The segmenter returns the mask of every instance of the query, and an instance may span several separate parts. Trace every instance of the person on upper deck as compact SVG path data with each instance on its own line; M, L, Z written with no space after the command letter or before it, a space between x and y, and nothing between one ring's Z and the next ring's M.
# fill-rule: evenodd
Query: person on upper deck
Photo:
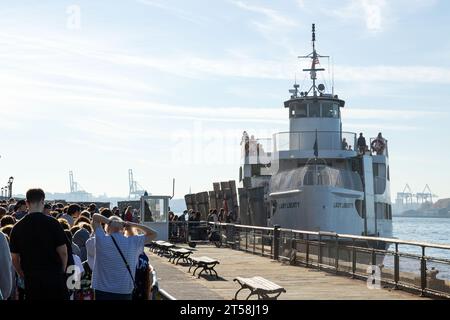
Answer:
M365 136L364 138L363 133L360 133L359 137L357 141L357 145L359 153L364 154L367 148Z
M342 144L342 150L347 150L348 148L348 144L345 137L344 139L343 137Z
M245 151L245 155L246 157L249 153L249 136L247 132L245 131L244 130L241 141L241 145L244 144Z

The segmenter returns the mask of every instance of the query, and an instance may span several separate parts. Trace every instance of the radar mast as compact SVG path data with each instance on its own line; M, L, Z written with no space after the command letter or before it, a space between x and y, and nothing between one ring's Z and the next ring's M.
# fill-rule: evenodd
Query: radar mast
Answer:
M315 67L320 64L319 58L329 58L329 56L323 56L317 53L315 46L316 37L315 28L315 24L312 24L312 42L313 52L308 55L304 56L300 56L297 58L304 59L311 59L312 61L311 68L309 69L303 69L304 72L310 72L310 76L312 81L313 81L312 87L310 88L306 94L307 96L312 90L314 96L317 96L317 92L323 91L319 89L316 85L317 76L317 72L321 71L325 71L325 69L323 68L319 68Z

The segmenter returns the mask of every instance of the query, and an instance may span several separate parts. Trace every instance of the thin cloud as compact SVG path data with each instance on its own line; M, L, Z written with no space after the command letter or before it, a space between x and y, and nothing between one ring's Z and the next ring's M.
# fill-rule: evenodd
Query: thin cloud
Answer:
M252 12L256 13L261 14L266 17L271 24L282 26L288 26L293 27L298 25L297 21L285 15L284 15L277 11L263 6L257 5L250 5L242 1L238 1L230 0L229 2L242 9Z
M85 67L79 70L65 66L65 60L59 62L66 67L53 64L52 54L66 54L64 60L77 55L82 61L93 63L99 61L113 65L151 69L180 77L196 79L204 79L210 77L234 77L264 79L291 79L294 71L299 69L298 61L294 59L287 61L263 59L232 55L232 57L216 58L202 57L193 53L186 53L162 57L119 53L110 48L97 49L93 43L67 42L58 38L46 39L39 39L17 35L6 35L0 32L0 40L11 48L11 54L3 54L4 61L17 61L10 66L23 71L35 70L37 72L52 76L61 76L102 86L107 86L115 90L119 88L133 91L137 90L154 93L162 89L122 76L102 75L89 70ZM362 67L341 65L335 65L335 76L337 81L345 81L372 82L433 83L450 84L450 68L417 65L413 66L391 66L387 65ZM27 69L21 64L22 50L12 50L24 46L31 50L38 50L42 56L48 55L48 58L38 65L27 64ZM27 60L33 59L33 55L25 54Z
M336 5L336 1L327 2L325 7L322 2L319 8L321 13L330 16L330 15L343 21L359 21L364 23L366 29L369 33L376 34L385 31L390 24L394 23L403 16L422 10L426 8L435 6L439 0L398 0L394 1L380 0L348 0L346 5L342 5L340 2ZM301 8L305 8L304 1L298 0L298 4Z
M249 20L249 24L270 43L274 45L280 46L292 55L295 55L295 49L292 43L291 37L289 36L299 25L298 21L274 9L259 5L252 5L247 3L247 2L235 0L229 0L228 2L242 10L257 14L257 16ZM259 19L261 15L263 19Z
M205 25L210 20L202 16L195 15L190 12L181 9L177 6L171 6L167 5L167 1L161 2L162 1L141 0L137 0L137 2L147 6L154 7L162 10L167 12L172 15L180 19L196 24L201 25Z
M350 0L346 6L329 11L334 16L342 20L363 20L365 24L368 31L374 33L379 32L383 30L386 18L386 12L388 8L386 0Z

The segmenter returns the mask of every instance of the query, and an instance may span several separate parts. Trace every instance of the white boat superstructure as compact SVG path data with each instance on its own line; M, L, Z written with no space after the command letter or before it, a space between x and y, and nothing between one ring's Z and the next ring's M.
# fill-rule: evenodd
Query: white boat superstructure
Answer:
M299 85L295 84L289 100L284 103L289 115L289 131L274 134L271 140L252 140L244 133L242 148L242 163L240 169L240 187L239 191L241 223L257 225L278 225L284 228L303 230L336 232L346 234L378 236L388 237L392 236L392 214L390 194L390 184L387 140L380 136L370 139L369 144L366 148L358 148L358 138L356 133L342 131L341 111L346 102L333 93L326 93L326 87L322 84L317 84L317 73L326 69L317 67L320 63L319 59L326 57L318 54L315 47L315 28L313 24L313 53L300 58L311 59L311 68L302 70L310 73L312 85L308 91L299 92ZM272 148L272 152L265 152L269 144Z

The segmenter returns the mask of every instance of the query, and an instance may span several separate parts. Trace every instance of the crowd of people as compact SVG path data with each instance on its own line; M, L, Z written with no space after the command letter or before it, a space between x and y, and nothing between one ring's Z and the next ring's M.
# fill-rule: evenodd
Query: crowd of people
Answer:
M178 239L185 239L187 235L186 232L189 232L190 239L201 240L206 240L207 234L204 229L198 228L202 219L201 211L196 211L192 209L184 210L184 212L178 216L169 210L169 234L171 239L175 241ZM218 209L210 209L206 218L206 222L223 223L236 223L237 219L234 213L223 208Z
M0 203L0 300L32 300L41 299L64 300L142 300L149 299L155 288L152 275L154 271L144 251L144 246L156 238L156 232L147 226L138 223L129 208L121 215L118 208L97 208L95 203L85 207L75 204L50 203L45 201L45 192L41 189L31 189L27 191L25 200L9 199Z

